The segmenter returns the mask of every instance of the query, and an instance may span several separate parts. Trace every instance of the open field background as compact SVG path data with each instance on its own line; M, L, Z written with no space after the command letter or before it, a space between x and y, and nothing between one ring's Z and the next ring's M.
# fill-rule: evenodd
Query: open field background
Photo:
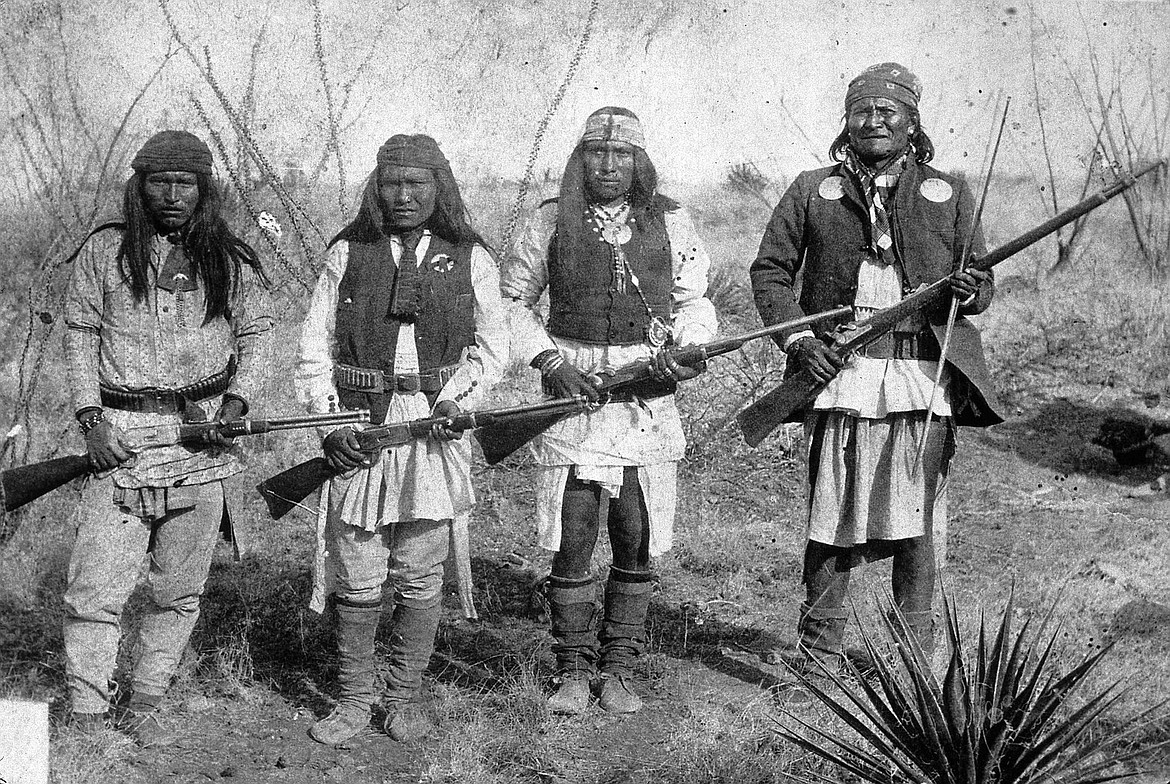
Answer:
M860 32L876 12L848 2L839 12L805 8L786 26L751 3L731 14L707 3L659 2L628 10L611 5L400 3L352 22L361 9L338 3L272 13L245 3L204 19L210 4L130 4L118 19L100 18L110 7L31 2L5 7L4 94L10 101L3 146L0 324L0 413L4 416L3 468L81 450L64 387L58 312L65 269L56 268L96 220L116 213L127 156L156 128L184 124L214 142L238 223L271 263L281 304L281 353L257 412L289 412L288 382L299 324L323 239L341 227L377 142L404 127L429 129L447 149L478 227L493 241L507 236L533 135L547 125L524 205L555 193L557 173L584 113L604 103L626 103L644 114L667 190L690 208L714 262L710 292L726 335L756 326L746 273L771 207L795 172L816 164L835 131L842 80L869 62L895 57L926 73L931 104L922 110L945 166L977 177L992 113L989 84L1016 89L1014 114L985 210L990 247L1048 217L1105 181L1100 160L1130 166L1166 153L1165 4L1087 4L1070 11L900 4L913 28L881 51ZM761 344L722 360L679 394L691 448L683 465L675 550L659 561L649 652L642 665L648 709L634 717L551 718L542 702L551 666L542 601L532 590L549 560L533 547L527 460L475 468L480 498L471 538L480 622L463 621L452 597L427 682L439 730L422 744L403 746L371 733L343 749L323 749L304 734L334 696L330 622L307 611L311 538L307 513L273 525L250 486L313 452L308 436L254 438L251 470L234 483L249 553L237 564L225 544L217 555L192 649L170 698L178 743L143 753L114 731L88 738L54 727L55 781L518 782L777 782L792 774L834 774L776 738L770 687L786 676L776 661L792 651L803 545L800 433L785 429L754 451L742 445L732 419L739 407L777 381L783 364L774 350ZM1170 695L1170 501L1127 499L1126 492L1155 478L1155 468L1123 469L1089 441L1105 413L1121 407L1169 420L1167 181L1151 179L1089 216L1077 233L1047 240L1000 267L997 301L979 323L1010 421L987 432L963 432L953 474L949 558L943 582L967 628L998 611L1013 590L1021 614L1056 608L1062 655L1068 660L1113 642L1096 688L1119 678L1133 687L1115 711L1115 724ZM49 700L55 721L65 717L60 598L77 507L77 488L65 488L4 520L0 532L0 694ZM873 564L854 588L859 616L872 626L889 565ZM791 46L793 67L812 74L806 85L750 50L767 31ZM516 366L494 393L500 403L536 398L534 374ZM284 236L267 240L249 222L262 209L279 217ZM1162 721L1135 742L1148 746L1170 739L1170 725ZM836 31L856 50L845 63L828 39ZM1170 761L1155 755L1148 782L1164 782ZM624 84L606 73L606 60L630 64ZM428 17L424 46L402 33ZM741 126L727 111L755 105Z

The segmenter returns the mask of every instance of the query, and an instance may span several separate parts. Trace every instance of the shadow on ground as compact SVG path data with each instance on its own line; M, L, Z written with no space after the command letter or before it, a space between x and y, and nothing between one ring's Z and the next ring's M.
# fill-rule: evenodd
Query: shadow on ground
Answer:
M1063 474L1076 473L1099 476L1126 484L1139 485L1150 481L1161 472L1153 465L1120 466L1110 451L1093 443L1105 418L1119 414L1117 407L1100 407L1064 398L1057 398L1028 409L1027 415L1013 418L1002 424L981 432L978 437L995 450L1012 453L1039 467Z

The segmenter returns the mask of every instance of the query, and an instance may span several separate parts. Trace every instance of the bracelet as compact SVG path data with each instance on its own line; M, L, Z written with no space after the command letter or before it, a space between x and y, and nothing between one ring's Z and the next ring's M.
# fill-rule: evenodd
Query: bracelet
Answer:
M548 349L535 357L532 361L532 366L540 370L543 375L547 375L563 365L565 361L564 358L557 349Z
M79 427L83 436L86 435L91 431L99 424L105 420L103 408L92 408L90 409L85 409L82 416L78 420Z

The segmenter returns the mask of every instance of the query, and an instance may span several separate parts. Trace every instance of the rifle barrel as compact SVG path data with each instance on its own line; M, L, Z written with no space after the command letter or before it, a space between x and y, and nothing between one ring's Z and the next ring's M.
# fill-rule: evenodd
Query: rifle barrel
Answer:
M367 409L360 410L321 414L312 414L256 420L252 423L265 422L268 430L278 430L293 429L315 425L323 426L368 423L370 419L370 413Z
M765 327L721 340L713 341L703 347L705 356L709 358L728 353L737 349L746 343L759 338L768 336L827 320L833 320L852 315L852 308L848 306L842 306L837 308Z
M990 268L1094 209L1131 187L1137 179L1166 164L1164 159L1160 159L1132 173L1130 178L1117 182L1070 207L1030 230L1007 242L981 257L973 259L970 266L985 270Z

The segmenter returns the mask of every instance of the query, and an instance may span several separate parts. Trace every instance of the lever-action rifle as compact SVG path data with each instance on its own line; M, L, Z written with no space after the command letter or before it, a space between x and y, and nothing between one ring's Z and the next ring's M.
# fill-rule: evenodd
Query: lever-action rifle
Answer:
M307 428L319 426L330 427L369 422L368 410L346 412L265 419L239 419L220 424L216 422L182 423L134 428L124 431L123 446L133 453L146 449L179 444L194 444L205 443L209 433L216 432L227 438L261 434L275 431ZM5 511L12 511L72 480L92 472L93 468L86 454L61 457L7 470L1 474Z
M726 354L738 349L748 342L823 321L840 319L852 313L848 306L834 309L704 344L668 349L672 360L682 366L697 367L710 358ZM518 423L496 424L481 428L474 435L482 446L486 461L490 464L496 464L573 412L550 412L542 416L528 418ZM601 404L616 398L624 399L630 397L648 399L674 393L677 383L673 381L665 382L656 379L651 375L652 359L643 359L617 369L611 374L605 374L597 388Z
M897 304L878 311L867 318L838 328L832 335L832 348L842 359L876 341L910 315L940 306L950 294L949 278L942 278L909 295ZM737 418L746 442L754 447L794 412L822 391L828 384L819 381L806 369L801 369L741 412ZM1135 184L1136 180L1165 164L1165 160L1159 160L1065 210L1036 227L984 255L970 260L966 268L987 270L1106 202Z
M549 413L558 416L581 411L591 405L586 397L582 395L571 398L555 399L512 407L475 412L461 413L453 417L432 417L374 426L355 433L361 452L374 455L385 449L428 437L434 425L440 425L457 432L495 425L507 427L532 417L540 417ZM257 487L265 501L273 519L279 519L337 473L323 457L316 457L292 467L260 483Z

